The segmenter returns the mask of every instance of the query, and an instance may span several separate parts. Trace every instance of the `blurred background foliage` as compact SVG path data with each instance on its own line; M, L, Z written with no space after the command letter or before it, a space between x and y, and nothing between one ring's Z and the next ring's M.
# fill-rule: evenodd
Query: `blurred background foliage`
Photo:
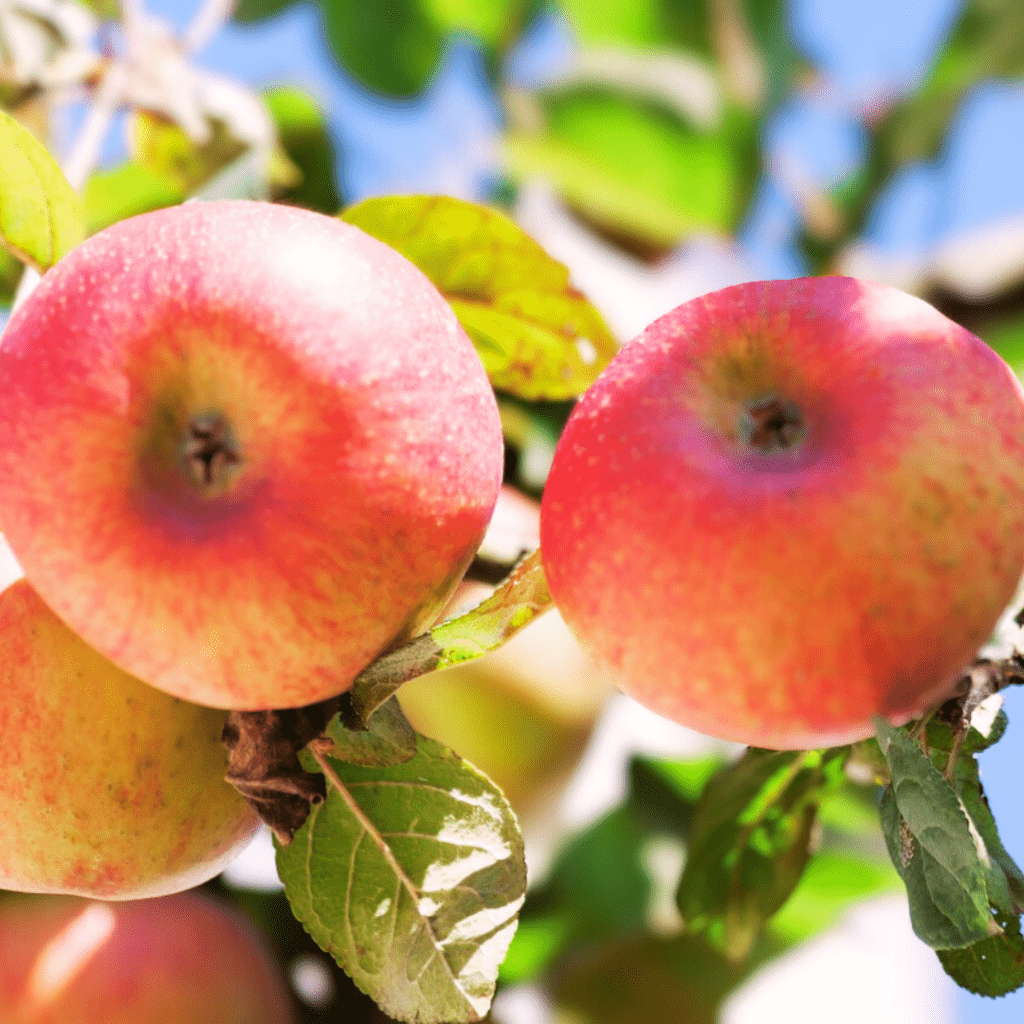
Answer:
M266 197L332 214L376 194L445 193L503 208L567 267L622 343L657 315L702 292L747 279L841 272L882 280L922 295L987 340L1020 372L1024 367L1024 9L1019 0L789 0L318 0L240 0L237 6L176 0L121 6L114 0L0 0L0 103L50 147L81 194L89 233L130 215L197 197ZM594 755L595 730L615 728L616 700L552 615L496 655L410 684L401 695L412 721L490 773L510 794L531 845L533 883L502 977L503 993L537 985L566 1024L713 1022L731 994L763 966L839 921L854 900L899 889L877 827L873 778L851 779L829 763L802 766L781 791L772 790L775 762L700 743L687 753L653 752L639 735L616 763L628 780L597 812L572 818L564 804ZM507 443L505 516L471 571L479 597L536 538L536 499L570 403L499 395ZM242 905L263 928L295 985L307 1021L385 1019L314 946L287 910L284 895L236 880L211 885ZM1020 742L1012 739L981 758L1008 848L1022 850L1024 831L1010 781L1024 769ZM967 996L958 1004L963 1020L1020 1020L1020 992L999 1004L1003 1017ZM757 826L741 836L708 824L711 800L723 802L733 823L756 805ZM0 308L11 305L22 274L21 265L0 248ZM498 997L494 1018L528 1024L527 1005ZM703 863L703 888L686 884ZM736 783L738 763L755 767Z

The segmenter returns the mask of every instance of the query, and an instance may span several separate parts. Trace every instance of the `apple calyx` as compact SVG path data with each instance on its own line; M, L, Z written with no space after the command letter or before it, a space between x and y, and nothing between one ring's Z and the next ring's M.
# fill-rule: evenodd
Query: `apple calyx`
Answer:
M181 446L182 458L188 476L197 487L208 492L222 491L236 476L242 462L236 437L229 422L219 413L204 413L192 417L185 430Z
M792 450L798 447L806 434L805 420L795 403L770 395L746 403L743 409L740 426L741 436L746 445L761 454Z

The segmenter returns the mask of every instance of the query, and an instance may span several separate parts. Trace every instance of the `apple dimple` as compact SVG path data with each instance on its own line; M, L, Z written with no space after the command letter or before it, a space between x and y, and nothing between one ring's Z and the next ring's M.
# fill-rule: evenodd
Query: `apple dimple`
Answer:
M184 430L181 445L181 460L189 478L203 495L216 493L230 485L241 469L242 460L237 439L229 421L220 412L205 412L192 417Z
M800 408L794 403L773 394L744 403L740 419L740 436L748 447L761 454L790 451L799 447L806 434L806 424Z

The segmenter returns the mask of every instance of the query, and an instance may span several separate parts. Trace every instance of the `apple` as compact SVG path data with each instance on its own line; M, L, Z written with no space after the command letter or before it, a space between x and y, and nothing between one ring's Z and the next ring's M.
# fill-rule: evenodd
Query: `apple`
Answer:
M447 303L424 275L395 251L337 218L248 200L185 204L123 221L89 239L56 265L12 318L0 344L0 523L36 591L87 642L129 673L177 697L214 707L248 710L301 706L340 694L376 655L425 629L460 580L488 524L503 471L503 442L496 402L481 362Z
M80 895L115 900L160 896L195 886L218 874L254 835L259 820L225 778L228 757L220 739L228 713L186 703L141 683L91 649L55 616L23 578L0 592L0 889Z
M25 898L0 904L0 1020L7 1024L221 1024L293 1024L297 1019L289 993L264 940L236 910L199 894L188 893L156 900L111 904L68 898Z
M1024 568L1024 393L1008 366L981 341L924 302L885 285L836 277L741 284L687 302L656 321L622 350L574 409L557 448L542 502L541 547L551 592L570 629L627 693L664 716L712 736L771 748L796 749L837 745L869 736L876 714L898 724L911 720L948 695L1012 598Z

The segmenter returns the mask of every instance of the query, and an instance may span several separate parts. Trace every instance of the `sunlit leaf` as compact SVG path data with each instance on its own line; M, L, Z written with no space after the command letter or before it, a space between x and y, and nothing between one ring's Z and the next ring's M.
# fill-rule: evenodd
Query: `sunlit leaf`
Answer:
M146 212L178 204L184 200L185 195L170 179L131 160L110 170L94 172L86 182L82 195L87 231L90 235L118 221Z
M351 690L353 707L364 720L395 692L402 683L426 673L480 657L508 640L538 615L553 606L538 550L522 560L489 598L465 614L441 624L373 663L356 678Z
M441 29L447 32L458 32L470 34L492 46L497 46L504 41L511 42L507 37L513 18L517 12L518 4L512 0L421 0L424 10Z
M42 144L25 128L8 114L0 109L0 242L21 261L43 273L85 237L80 203L53 158Z
M480 1021L488 1012L499 968L514 933L527 882L523 847L515 817L501 793L477 770L434 741L419 736L416 756L401 765L379 768L350 765L319 753L308 755L307 768L323 770L327 783L327 801L315 807L289 847L279 847L276 862L294 913L322 948L329 951L362 990L393 1018L425 1024Z
M632 0L628 3L595 3L590 0L562 0L562 6L572 28L581 41L591 44L616 44L623 43L639 46L647 46L668 43L671 39L667 17L669 5L662 0ZM679 7L692 8L694 4L688 3ZM704 5L697 4L698 11Z
M450 303L476 347L494 386L526 399L559 399L577 396L590 385L617 349L615 341L597 310L569 284L569 270L551 257L505 214L482 206L443 196L406 196L369 199L344 212L344 219L390 245L425 272Z

